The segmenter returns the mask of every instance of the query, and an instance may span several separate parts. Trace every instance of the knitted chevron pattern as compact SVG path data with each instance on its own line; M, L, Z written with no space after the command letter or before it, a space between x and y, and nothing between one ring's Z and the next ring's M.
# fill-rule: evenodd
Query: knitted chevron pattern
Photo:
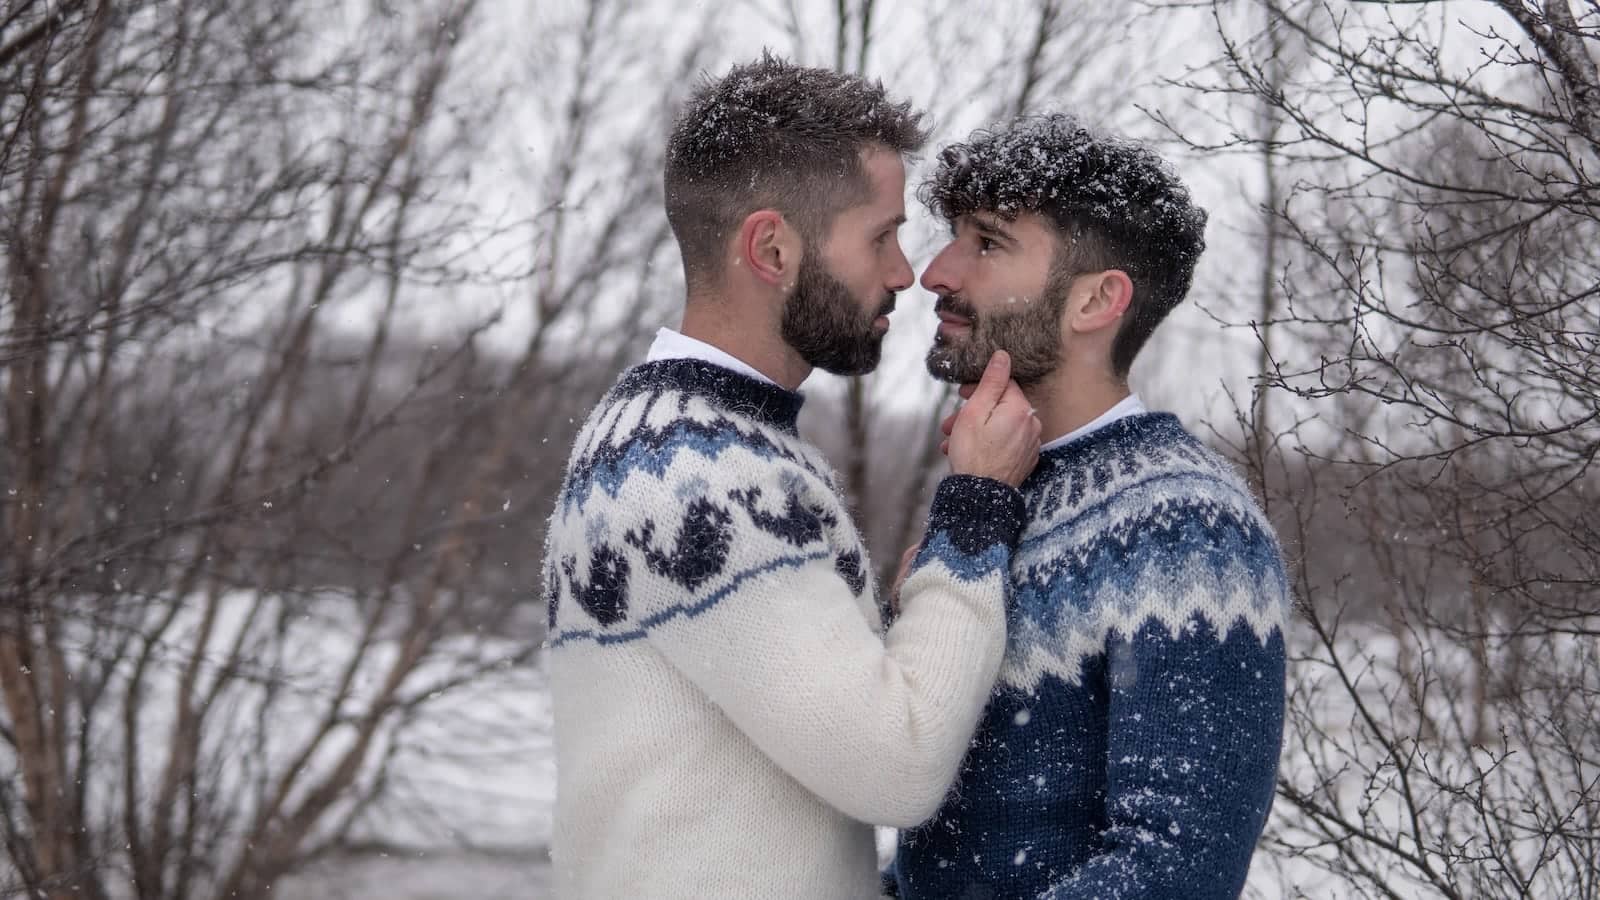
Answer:
M994 682L1004 650L1006 574L1024 519L1019 492L989 479L947 477L936 494L924 547L903 590L903 612L888 634L867 555L825 462L795 431L800 395L708 363L681 359L646 363L627 372L591 415L577 438L548 532L545 571L558 772L554 857L559 895L567 898L676 897L852 898L878 896L872 824L914 825L932 816L952 782Z
M836 514L836 491L825 463L794 433L800 397L705 363L685 361L644 365L628 371L580 433L550 528L550 548L568 547L584 551L550 554L546 590L552 646L588 639L603 644L637 640L668 619L700 613L732 594L739 584L761 574L791 568L828 555L835 544L846 548L831 557L859 594L868 587L861 571L865 553L852 528ZM740 486L715 496L708 470L725 465L775 466L783 488L775 509L763 503L763 486ZM645 482L644 493L671 493L673 506L650 510L627 528L612 528L616 513L603 508L616 503L629 479ZM728 572L734 511L742 508L759 534L760 546L748 549L742 570ZM561 616L564 596L578 603L583 615ZM655 582L658 590L629 590L646 578ZM713 578L722 581L721 591L700 591ZM822 541L824 530L837 533L837 540Z
M1235 473L1168 414L1128 417L1046 454L1023 488L1029 520L1011 568L1015 596L1008 612L1008 645L1000 678L951 796L932 823L903 833L893 874L901 898L1040 897L1058 900L1237 897L1270 805L1281 738L1284 689L1283 627L1291 598L1274 533Z

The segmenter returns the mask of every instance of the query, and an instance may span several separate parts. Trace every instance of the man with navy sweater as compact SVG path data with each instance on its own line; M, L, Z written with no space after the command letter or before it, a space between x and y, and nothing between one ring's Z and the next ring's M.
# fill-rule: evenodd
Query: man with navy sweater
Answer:
M890 880L901 898L1043 898L1047 900L1205 900L1238 896L1272 800L1284 716L1284 626L1291 598L1281 554L1270 525L1235 472L1169 415L1148 412L1125 380L1138 350L1188 290L1203 243L1205 216L1161 159L1138 144L1097 135L1067 116L1029 117L944 150L922 199L953 228L953 237L921 277L942 320L927 365L938 378L971 385L994 349L1010 351L1013 374L1043 423L1042 460L1022 486L1028 521L1009 567L1008 640L999 678L954 787L933 821L902 832Z

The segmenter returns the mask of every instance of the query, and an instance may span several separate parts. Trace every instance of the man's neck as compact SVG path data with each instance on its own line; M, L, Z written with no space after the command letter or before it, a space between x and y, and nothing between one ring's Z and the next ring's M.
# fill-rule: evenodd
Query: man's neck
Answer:
M749 365L787 390L795 391L811 373L812 367L806 364L783 339L777 324L756 320L757 309L741 309L737 302L719 298L691 297L687 304L679 331L683 335L712 345Z
M1068 434L1094 421L1131 394L1128 384L1104 371L1075 371L1071 366L1063 366L1047 378L1024 389L1024 394L1033 406L1041 425L1041 440L1045 443Z

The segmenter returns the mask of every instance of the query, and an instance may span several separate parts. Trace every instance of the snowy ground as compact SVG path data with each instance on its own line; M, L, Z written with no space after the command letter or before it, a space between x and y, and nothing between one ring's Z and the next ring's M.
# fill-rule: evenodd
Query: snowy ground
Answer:
M472 758L470 766L457 759L414 759L399 773L412 795L409 806L435 811L448 823L448 838L432 842L402 817L368 820L360 836L394 846L392 850L331 858L277 886L275 895L292 900L354 900L381 896L393 900L452 900L468 896L478 900L537 900L554 896L548 851L555 777L548 699L540 671L531 705L525 696L512 701L483 698L493 709L519 708L530 714L521 722L534 730L518 737L519 753L492 755L500 762L485 767L485 757ZM1262 896L1284 896L1278 875L1260 870L1251 880ZM895 835L892 829L878 829L879 858L886 861L893 852Z
M514 854L461 851L418 851L402 855L378 854L333 859L278 885L274 895L291 900L369 900L380 896L389 900L457 900L468 896L476 900L537 900L554 896L550 883L550 862L543 853Z
M480 900L534 900L553 896L549 855L555 775L549 699L543 670L520 667L495 671L463 688L443 692L399 735L387 738L388 795L359 818L350 838L362 846L386 849L331 857L277 885L277 897L309 900L378 897L418 900L470 897ZM1246 896L1252 898L1310 897L1339 898L1349 896L1306 860L1276 860L1258 852ZM294 658L281 661L283 676L310 698L343 647L340 629L325 621L306 626L315 639L296 640ZM461 666L509 651L492 640L474 638L450 643L418 675L416 690L423 691ZM1350 715L1349 700L1334 692L1311 706L1329 739L1343 744ZM311 711L290 705L278 710L266 749L270 758L292 743ZM1374 635L1351 636L1349 653L1381 660L1397 656L1396 647ZM1285 773L1304 773L1311 748L1289 740L1283 765ZM1293 825L1293 813L1281 802L1273 812L1276 826ZM169 708L159 684L150 689L152 711ZM1436 661L1454 679L1461 662L1442 657ZM892 848L892 832L880 832L880 853ZM1297 685L1328 679L1302 670ZM1360 791L1363 781L1346 779L1348 791ZM383 665L388 649L375 654L375 666Z
M451 841L430 844L426 836L396 817L368 823L370 839L408 848L385 856L372 855L334 860L280 887L279 896L295 898L391 897L397 900L435 900L469 896L485 900L553 897L548 854L555 772L548 703L542 671L533 679L499 689L518 693L517 698L478 696L489 708L520 711L515 753L488 753L455 760L424 756L407 760L404 781L414 793L410 806L437 811L450 825ZM1258 852L1244 896L1251 898L1317 897L1338 898L1352 896L1347 886L1332 882L1324 871L1304 859L1279 859ZM1350 715L1349 701L1335 694L1315 706L1329 735L1344 735ZM1351 640L1348 653L1392 657L1395 649L1374 634ZM1282 765L1287 773L1303 770L1310 749L1290 739ZM1281 802L1274 810L1274 823L1281 829L1296 815ZM879 834L880 857L892 852L894 832L882 828ZM1351 792L1362 788L1359 778L1346 785ZM480 849L464 851L462 842Z

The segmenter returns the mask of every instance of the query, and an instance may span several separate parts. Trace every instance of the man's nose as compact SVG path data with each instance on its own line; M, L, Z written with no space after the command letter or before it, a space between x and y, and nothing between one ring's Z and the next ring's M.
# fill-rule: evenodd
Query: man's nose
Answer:
M954 276L953 268L949 263L947 251L941 251L927 266L920 280L922 287L931 293L942 295L959 293L959 287Z
M903 251L897 248L895 265L886 287L891 291L898 292L906 290L915 283L915 273Z

